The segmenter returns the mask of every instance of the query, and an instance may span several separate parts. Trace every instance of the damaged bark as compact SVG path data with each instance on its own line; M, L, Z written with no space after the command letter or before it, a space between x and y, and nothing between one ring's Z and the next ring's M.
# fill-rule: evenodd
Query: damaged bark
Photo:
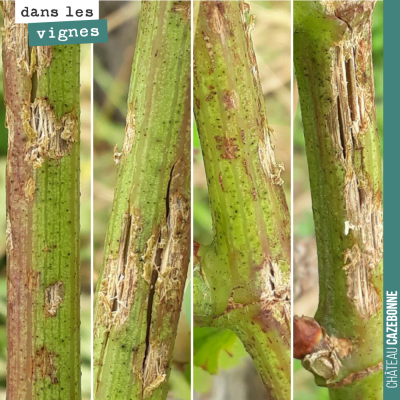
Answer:
M28 43L28 27L24 24L15 24L14 1L4 1L2 7L4 16L3 41L4 91L8 132L7 183L7 291L8 298L7 319L8 346L7 363L7 398L26 400L50 398L67 399L80 399L80 368L79 303L80 289L79 266L79 75L79 45L29 48Z
M268 125L256 60L250 35L254 21L247 4L242 2L202 1L200 5L194 47L194 109L204 160L213 221L214 237L213 242L207 246L196 244L194 279L194 318L198 326L209 326L230 329L236 333L253 359L271 399L290 399L291 358L290 353L290 218L280 175L284 167L275 161L274 148L271 137L272 130Z
M190 254L190 135L191 128L190 107L190 2L163 1L151 2L144 1L142 5L137 42L131 77L125 135L122 151L114 150L114 157L119 167L113 207L105 244L104 260L96 291L94 331L94 378L96 399L165 399L168 391L168 381Z
M382 397L382 259L383 255L382 202L382 164L374 104L374 88L372 58L372 17L375 1L323 2L298 2L294 5L294 59L299 90L310 178L318 252L320 292L319 305L315 320L324 332L325 342L329 344L322 353L319 346L300 356L304 365L314 373L318 385L329 386L331 399L343 399L359 397L375 399ZM324 363L329 372L319 372L309 363L310 359L319 364ZM301 335L295 341L299 347L305 346ZM343 343L349 343L348 352L341 354ZM333 342L331 337L340 338Z

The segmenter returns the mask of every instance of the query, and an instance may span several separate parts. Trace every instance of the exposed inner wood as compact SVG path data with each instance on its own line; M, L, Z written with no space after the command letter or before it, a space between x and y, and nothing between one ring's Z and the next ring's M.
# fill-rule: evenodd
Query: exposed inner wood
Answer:
M336 95L337 108L333 108L328 117L332 133L336 139L338 158L345 170L345 196L347 217L346 224L343 228L346 235L353 235L356 243L344 253L344 268L347 272L348 288L348 297L354 303L362 317L369 318L381 307L380 296L371 281L376 266L381 262L383 251L383 237L382 200L380 194L376 193L363 166L356 166L357 153L363 157L363 143L362 136L376 134L370 130L375 121L371 118L373 105L364 101L366 91L373 90L373 86L367 86L364 82L360 82L359 77L365 75L359 70L367 62L363 58L368 56L365 52L361 52L357 44L358 40L344 42L331 50L334 64L332 68L332 86ZM369 93L368 98L373 98L374 94Z

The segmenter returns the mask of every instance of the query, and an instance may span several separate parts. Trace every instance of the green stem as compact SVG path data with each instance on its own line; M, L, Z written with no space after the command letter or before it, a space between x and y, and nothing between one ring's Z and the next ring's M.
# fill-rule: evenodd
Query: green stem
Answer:
M280 176L283 167L275 162L270 128L267 121L256 61L250 36L253 19L248 13L243 2L204 2L200 4L194 47L194 107L206 171L213 222L214 237L211 245L200 247L197 253L197 264L194 277L194 311L196 324L228 328L236 332L253 358L271 399L287 399L290 395L290 219Z
M316 372L317 384L330 387L331 398L352 399L364 393L361 398L377 399L382 397L382 268L383 235L382 230L382 170L379 137L377 130L374 103L374 88L372 62L372 16L374 2L355 1L350 3L342 2L333 5L318 1L306 2L296 1L294 5L294 59L299 90L311 187L318 250L320 290L319 306L315 318L326 331L330 345L331 373L322 378Z
M114 154L119 167L112 212L106 239L103 265L96 292L94 346L95 399L166 399L172 355L189 261L190 219L190 2L158 1L144 1L142 6L128 101L128 111L125 138L121 153Z
M7 170L7 206L8 338L7 399L80 399L80 309L79 305L80 287L79 256L79 154L80 114L79 87L80 49L78 45L28 48L28 25L14 23L14 2L3 2L4 21L3 44L4 88L7 124L9 131Z

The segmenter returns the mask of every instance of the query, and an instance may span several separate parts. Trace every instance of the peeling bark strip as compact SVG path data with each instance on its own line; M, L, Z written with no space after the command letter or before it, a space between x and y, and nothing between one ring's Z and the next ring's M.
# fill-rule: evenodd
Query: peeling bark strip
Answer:
M201 246L196 253L196 267L194 273L194 306L195 320L198 325L230 329L237 333L252 357L267 389L269 398L283 400L290 397L290 218L282 186L283 181L280 176L283 166L275 161L274 148L267 119L256 59L250 35L255 22L246 3L231 1L205 1L200 4L194 48L194 110L204 158L215 235L212 246Z
M363 390L363 398L379 398L383 389L379 376L367 384L355 384L349 377L359 377L353 381L361 380L370 374L362 373L382 361L382 258L383 254L382 203L382 170L379 137L376 125L372 60L372 15L375 1L325 2L303 2L297 1L294 10L294 58L299 90L309 169L318 249L320 284L320 301L316 318L328 335L334 332L335 336L351 341L351 352L344 359L338 355L332 375L316 377L317 384L330 387L331 398L354 398L356 390ZM340 382L347 382L345 391L341 392Z
M121 153L113 152L119 168L112 214L106 240L103 265L96 292L94 331L94 359L95 399L118 399L122 398L162 400L166 398L173 351L189 262L190 216L190 42L190 2L164 1L160 2L143 2L129 94L124 144Z
M46 312L49 317L55 317L57 314L57 310L64 300L65 292L63 282L59 281L54 284L49 286L45 291L45 304Z
M36 47L29 49L27 24L15 24L14 1L1 2L4 17L3 42L4 92L6 111L6 124L8 128L7 185L7 333L8 338L7 371L7 399L36 400L45 398L80 399L79 302L79 63L79 46Z
M272 183L276 185L280 186L284 183L280 175L282 171L284 171L284 164L277 164L275 161L274 148L271 142L269 131L264 138L264 140L260 142L258 150L259 150L259 155L263 169L266 175L270 178Z
M52 46L38 46L33 48L32 49L32 57L37 57L37 69L38 77L40 78L43 74L44 73L46 68L50 67L52 61L53 55L53 50Z
M142 228L139 216L131 215L123 220L123 227L121 232L120 245L118 252L118 258L114 259L110 254L106 262L103 278L99 286L98 293L99 298L98 304L101 309L99 312L99 320L96 321L95 331L95 335L100 335L98 330L101 325L105 332L109 332L113 326L117 328L125 323L128 318L134 299L134 293L137 285L138 277L138 260L131 246L131 238L137 236Z
M280 265L274 261L269 260L265 260L260 269L261 285L262 290L260 297L261 313L267 315L272 314L272 316L282 327L286 327L286 334L283 336L290 337L291 315L290 293L291 295L290 277L287 273L283 272L285 268L285 264Z
M24 71L21 71L23 75L29 75L30 71L30 51L28 43L28 26L25 24L15 24L15 20L13 15L11 15L13 8L11 5L4 2L2 6L4 16L8 16L10 17L4 20L3 43L4 50L13 51L15 54L16 65Z
M33 379L36 381L41 378L45 381L49 380L51 384L56 384L60 382L58 382L57 373L58 368L57 365L57 355L48 351L45 347L43 347L37 350L33 359Z
M168 349L166 345L162 343L156 342L150 346L146 358L144 371L143 376L143 384L144 388L143 397L146 398L150 398L155 390L159 388L161 384L165 383L167 380L167 375L168 371L166 371L164 363L169 358L168 353Z
M128 111L126 119L126 124L125 135L122 152L128 154L131 152L133 143L135 137L136 129L136 102L133 102L128 109Z
M352 384L361 381L372 374L379 372L383 370L383 362L381 362L376 365L368 368L364 370L350 374L349 376L345 378L341 381L340 382L329 385L328 386L328 387L335 388L340 388L344 386Z
M64 114L60 121L58 121L51 105L44 99L36 99L30 106L30 108L22 117L24 121L24 128L27 141L26 146L26 153L25 160L35 168L40 168L46 158L60 159L65 155L70 153L72 144L76 141L78 134L78 123L75 117L68 113Z
M362 139L364 135L369 134L370 127L376 122L370 118L375 114L373 102L374 90L372 81L365 78L366 68L366 63L371 61L363 48L367 39L362 33L349 41L345 41L332 50L333 69L332 84L337 107L333 107L328 116L328 124L331 131L336 137L337 154L345 172L344 193L347 217L344 229L346 235L352 234L356 239L356 244L351 248L346 249L344 255L344 268L347 273L348 296L356 306L361 316L369 318L382 306L377 290L371 281L374 274L374 270L382 260L383 250L383 223L382 198L380 189L375 193L368 173L363 166L357 166L358 157L363 158L365 144Z

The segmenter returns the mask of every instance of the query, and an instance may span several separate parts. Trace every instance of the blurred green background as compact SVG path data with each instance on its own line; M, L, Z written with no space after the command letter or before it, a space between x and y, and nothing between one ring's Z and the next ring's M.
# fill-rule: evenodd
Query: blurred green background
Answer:
M282 175L287 200L290 207L291 164L291 5L288 1L249 1L251 13L255 15L255 27L252 33L252 37L258 64L269 124L274 130L275 151L277 162L284 162L285 170ZM251 360L240 342L231 331L204 328L194 328L194 400L226 400L230 399L245 400L264 400L266 396L265 390ZM193 139L194 145L193 188L194 206L193 214L194 224L194 240L208 244L211 240L211 222L206 181L199 140L195 126Z
M117 167L114 163L113 152L115 144L121 150L125 131L125 120L127 109L127 98L132 64L135 48L140 9L140 2L124 1L100 1L100 18L107 18L109 38L108 43L94 45L94 70L93 74L94 88L93 121L94 127L93 162L93 206L94 220L93 225L94 255L94 285L96 285L102 262L104 241L110 215L117 175ZM169 382L170 386L168 398L172 400L190 400L190 349L191 343L190 316L191 310L190 285L188 281L181 318L179 324L171 375Z
M81 279L82 283L81 300L81 348L82 370L82 388L83 400L89 400L91 393L91 294L91 249L90 243L91 221L91 82L91 45L81 45L81 180ZM5 237L6 224L5 214L6 210L5 181L5 174L7 147L7 130L5 126L5 111L3 95L3 66L0 62L0 400L5 399L6 376L6 313L7 309L6 296L6 270ZM3 18L0 12L0 26L3 26ZM1 52L1 35L0 37L0 54Z
M312 216L311 199L308 172L300 110L298 105L297 93L295 89L294 100L296 111L294 125L293 140L294 144L293 153L293 218L294 230L293 234L294 242L294 280L293 284L294 302L294 314L314 316L318 303L318 277L316 248L314 230L314 224ZM383 122L383 2L378 0L373 17L373 54L376 97L376 110L379 130L382 144ZM294 400L329 400L327 389L317 387L311 374L302 367L300 361L294 360Z

